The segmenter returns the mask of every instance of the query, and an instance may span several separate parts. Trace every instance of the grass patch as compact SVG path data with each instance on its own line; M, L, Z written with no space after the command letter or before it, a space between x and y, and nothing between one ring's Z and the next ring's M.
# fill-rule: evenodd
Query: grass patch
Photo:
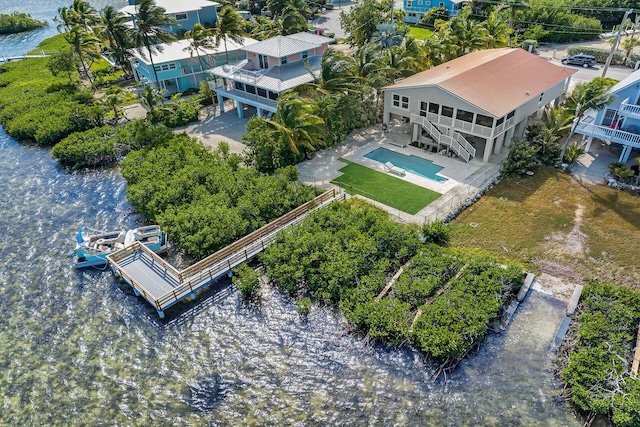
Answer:
M415 214L439 197L439 193L433 191L360 165L341 158L338 159L348 164L339 170L344 174L336 179L332 183L341 185L348 193L361 195L410 214Z
M70 46L64 37L64 34L59 34L46 39L39 43L37 47L27 53L35 55L39 54L43 51L46 53L50 53L57 52L63 50L69 50Z
M640 199L637 195L600 185L581 184L565 173L553 168L536 168L534 177L525 176L502 180L474 205L462 213L451 225L451 244L480 247L504 258L526 261L533 270L543 270L553 274L569 276L576 280L584 280L595 277L637 288L640 277L637 256L640 251ZM475 228L469 225L478 224Z
M431 37L433 31L427 28L414 26L410 26L409 34L413 36L417 39L419 40L423 40L426 38Z

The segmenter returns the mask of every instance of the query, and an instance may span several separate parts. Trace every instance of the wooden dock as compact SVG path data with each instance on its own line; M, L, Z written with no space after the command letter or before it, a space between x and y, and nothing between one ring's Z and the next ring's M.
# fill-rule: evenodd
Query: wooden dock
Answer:
M114 273L131 285L136 295L142 295L157 311L162 319L166 309L188 297L194 298L197 291L209 285L225 275L230 275L233 268L242 263L249 260L262 251L275 240L275 236L279 231L299 223L311 212L327 206L334 201L339 201L345 199L345 193L337 189L333 189L306 203L206 258L180 271L143 245L137 242L108 256L107 259Z

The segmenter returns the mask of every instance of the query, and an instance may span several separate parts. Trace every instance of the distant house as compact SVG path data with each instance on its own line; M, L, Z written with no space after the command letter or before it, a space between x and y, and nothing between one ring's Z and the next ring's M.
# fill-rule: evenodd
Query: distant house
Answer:
M460 12L464 3L471 0L404 0L403 4L403 8L406 13L404 18L404 22L414 24L420 21L423 15L427 13L431 9L442 6L448 11L449 16L457 16Z
M246 54L246 58L234 64L229 64L216 67L208 71L214 79L209 83L212 90L216 91L219 103L222 107L224 99L235 99L239 118L243 116L243 105L249 105L256 108L258 115L268 112L275 112L278 97L284 91L306 83L312 82L319 72L322 56L333 39L315 34L301 32L296 34L285 36L278 36L246 46L242 49Z
M180 40L172 43L157 45L160 49L153 55L153 62L156 70L154 74L148 54L143 47L144 57L137 49L131 51L132 55L130 59L135 79L145 85L154 84L156 74L161 88L167 90L171 93L182 92L187 89L198 87L200 81L206 77L203 71L227 63L226 55L223 42L219 47L212 49L201 49L201 61L195 53L191 54L188 50L189 40ZM245 38L242 44L236 43L231 40L227 40L227 46L230 62L236 62L246 58L246 52L242 49L257 42L255 39Z
M156 5L165 9L165 13L174 17L180 26L171 26L166 29L175 33L182 31L191 30L196 23L199 23L206 26L212 26L217 20L217 9L220 5L220 3L204 0L182 0L178 1L166 0L155 0ZM134 20L136 13L135 5L137 0L128 0L129 5L119 10Z
M612 87L609 92L615 97L613 102L600 111L588 110L575 129L576 133L581 134L588 138L586 142L586 151L590 149L591 141L595 138L612 143L613 149L619 150L619 162L627 162L633 149L640 150L640 69Z
M504 146L509 147L514 136L520 138L524 135L527 119L540 113L546 104L559 103L562 92L567 89L571 75L578 70L557 66L520 48L514 49L504 48L485 50L471 53L412 76L384 88L384 109L383 122L386 127L393 116L401 118L413 124L412 142L423 143L432 150L449 149L467 162L476 157L487 163L493 154L499 154Z

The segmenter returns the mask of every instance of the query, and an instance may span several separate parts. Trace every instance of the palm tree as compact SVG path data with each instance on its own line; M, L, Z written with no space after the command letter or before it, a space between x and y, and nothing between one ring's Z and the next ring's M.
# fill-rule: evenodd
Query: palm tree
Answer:
M358 81L360 78L356 76L355 63L352 58L337 50L331 48L326 50L322 57L320 73L317 78L310 68L308 70L314 77L315 83L300 85L295 88L296 92L304 96L311 95L327 94L333 92L347 93L352 92L358 92L362 89Z
M164 97L167 92L166 90L160 90L159 88L152 86L145 86L145 87L140 94L140 103L149 113L153 114L157 106L161 105L164 101Z
M509 41L509 36L512 31L509 27L508 23L501 19L496 9L490 13L488 18L483 24L487 32L485 41L486 41L485 47L488 49L506 47Z
M632 36L633 37L626 37L624 41L620 44L625 53L625 58L624 62L626 63L634 47L640 46L640 40L637 39Z
M216 46L212 30L207 29L198 23L194 25L192 30L185 32L184 37L189 41L189 45L182 50L189 52L192 59L196 55L203 71L210 66L202 58L201 53L207 54L203 49L212 49Z
M91 77L85 58L93 60L99 57L98 51L99 41L93 34L86 31L78 24L76 24L64 35L65 39L71 46L82 68L94 91L97 89Z
M560 107L552 108L549 105L544 108L541 121L544 129L548 130L557 137L561 137L566 135L570 132L573 118L567 111L566 109Z
M100 11L100 23L97 34L98 36L107 47L107 51L111 54L116 64L124 69L129 69L129 64L128 59L130 55L128 50L131 46L131 41L128 27L126 25L128 18L122 13L112 6L108 6Z
M467 53L483 49L485 47L488 34L486 27L481 23L471 18L471 10L469 6L465 6L460 14L449 21L449 27L450 35L455 38L458 49L457 56L462 56Z
M371 41L380 45L382 49L387 49L393 46L399 46L402 42L403 38L402 35L398 34L396 29L396 25L388 22L384 22L376 25L376 31L373 35Z
M139 0L136 4L136 15L134 21L134 27L131 34L133 44L136 48L140 55L144 58L148 55L155 78L155 84L160 87L153 59L153 53L164 50L158 43L169 43L176 40L176 36L172 33L162 28L167 26L178 25L176 20L171 16L165 14L165 9L161 7L156 6L154 0ZM141 49L146 48L146 54Z
M393 46L385 51L384 50L378 62L380 67L380 72L385 74L388 83L394 83L398 78L407 77L413 74L412 63L416 60L400 46Z
M58 8L58 15L53 19L57 24L57 30L61 33L69 31L73 26L75 22L75 19L73 11L66 7Z
M69 32L74 25L79 25L87 32L91 31L91 26L99 22L99 17L96 11L88 2L80 0L74 0L72 4L69 8L66 7L58 8L58 15L53 19L58 23L57 28L59 32Z
M614 96L609 93L609 89L600 85L594 84L585 83L576 85L567 103L570 105L575 105L575 119L570 133L564 145L559 159L563 162L565 153L569 144L575 133L575 130L588 110L600 111L613 101Z
M123 101L123 91L120 87L116 86L114 88L109 90L106 96L104 101L104 105L113 110L114 114L115 122L117 122L119 117L119 113L118 108L119 104Z
M295 8L291 6L286 6L282 13L282 24L283 30L282 35L286 35L293 34L301 32L306 32L308 27L307 26L306 18Z
M213 30L216 44L219 45L221 41L223 41L225 50L226 60L229 64L229 57L227 45L227 38L237 43L241 43L245 40L242 36L243 33L244 19L232 6L228 5L222 9L218 15L216 26Z
M81 0L74 0L71 6L71 10L75 16L75 24L81 25L85 30L89 30L92 26L100 21L100 18L97 12L88 2Z
M517 12L531 7L527 3L517 0L503 0L503 3L498 6L498 11L508 9L509 17L508 23L509 29L513 30L514 26L515 16Z
M308 4L303 0L267 0L267 5L269 9L273 14L274 19L278 17L284 16L284 12L287 7L293 8L295 10L306 19L310 17L312 13L312 11Z
M266 121L271 128L274 136L281 138L290 148L295 154L299 154L301 147L306 157L309 151L315 151L315 147L320 146L325 146L326 131L324 120L316 114L315 105L307 100L304 100L292 93L290 93L279 97L276 113L273 118Z

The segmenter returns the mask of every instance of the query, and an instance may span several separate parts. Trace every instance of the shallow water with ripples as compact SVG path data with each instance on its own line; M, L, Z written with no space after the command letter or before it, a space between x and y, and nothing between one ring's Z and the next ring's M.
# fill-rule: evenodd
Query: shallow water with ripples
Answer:
M267 288L261 306L245 305L232 285L224 281L192 303L167 312L168 319L160 322L154 310L109 272L95 270L75 271L69 258L76 231L83 225L103 229L125 229L138 225L125 196L126 183L115 168L83 173L61 170L51 158L49 150L16 143L0 128L0 397L0 425L118 425L122 426L175 425L261 425L578 426L582 424L568 406L554 398L561 388L552 375L553 355L548 346L562 318L564 305L549 296L533 291L506 333L491 336L451 374L435 383L429 379L435 368L416 351L365 345L359 337L348 334L337 313L315 306L307 320L297 314L294 302ZM49 13L66 2L0 1L0 13L11 9L10 4L39 18L38 13L24 8L46 3ZM40 39L15 43L0 38L0 51L21 53L35 46ZM182 265L186 262L173 253L169 260Z

